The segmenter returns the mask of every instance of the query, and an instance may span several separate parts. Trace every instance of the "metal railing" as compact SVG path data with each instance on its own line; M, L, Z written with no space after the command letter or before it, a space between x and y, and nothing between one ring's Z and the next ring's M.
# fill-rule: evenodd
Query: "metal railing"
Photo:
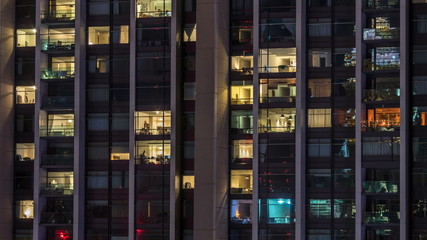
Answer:
M365 8L370 9L388 9L399 8L399 0L366 0L365 3Z
M391 181L363 181L363 192L366 193L399 193L399 182Z
M58 50L65 51L74 50L75 46L75 42L74 39L56 39L52 40L44 39L42 41L42 45L41 49L46 51L49 50Z
M394 39L399 39L400 29L398 28L382 29L370 28L365 28L363 31L363 40L375 40Z
M62 10L56 11L58 10L50 10L43 12L41 18L43 19L41 20L52 21L71 21L75 19L75 12L74 5L67 5L69 8L69 10ZM53 8L58 6L50 6L50 8Z
M74 136L74 127L65 127L57 126L53 126L49 128L41 128L40 131L40 135L43 137L70 137Z
M400 89L365 89L363 93L364 97L363 100L366 101L380 101L395 100L399 100L400 94Z
M363 219L365 224L382 224L399 223L400 217L400 212L394 211L389 211L385 212L365 212L364 215Z
M48 195L72 195L73 193L73 185L71 184L59 184L61 183L54 184L46 183L42 183L40 187L41 193L41 194Z
M41 73L41 79L65 79L74 78L74 69L43 69Z
M364 121L362 121L362 127L364 131L399 131L400 129L400 121L384 120L375 120L373 121L368 121L370 122Z
M373 61L369 59L365 59L364 64L364 70L367 71L376 71L395 70L399 70L400 68L400 61L396 60L382 61Z

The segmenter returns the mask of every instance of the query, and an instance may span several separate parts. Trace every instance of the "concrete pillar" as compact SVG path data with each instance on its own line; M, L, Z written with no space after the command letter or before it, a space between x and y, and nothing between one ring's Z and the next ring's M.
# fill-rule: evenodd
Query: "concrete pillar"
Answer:
M295 149L296 153L295 176L296 184L295 188L296 218L296 230L295 228L296 239L305 239L306 231L306 182L306 104L306 70L307 72L306 64L306 25L306 1L297 1L296 10L296 26L297 32L296 36L297 66L296 79L297 77L296 110L296 120Z
M229 64L228 48L229 31L228 33L229 19L228 10L230 1L224 0L197 0L197 38L196 49L196 84L195 127L195 172L194 213L203 213L194 215L194 239L214 240L227 239L228 225L228 136L228 70Z
M13 175L14 153L14 108L14 68L14 49L15 1L11 0L0 0L0 152L2 159L0 162L0 220L0 236L5 239L12 239L13 233L13 214L14 210L13 205Z

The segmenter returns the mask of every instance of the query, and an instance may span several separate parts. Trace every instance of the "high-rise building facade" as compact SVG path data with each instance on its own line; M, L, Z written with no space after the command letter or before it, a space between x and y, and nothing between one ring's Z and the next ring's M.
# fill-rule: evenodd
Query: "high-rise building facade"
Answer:
M29 240L192 240L283 240L426 240L427 234L427 0L80 0L0 0L0 93L0 152L3 158L0 164L0 239Z

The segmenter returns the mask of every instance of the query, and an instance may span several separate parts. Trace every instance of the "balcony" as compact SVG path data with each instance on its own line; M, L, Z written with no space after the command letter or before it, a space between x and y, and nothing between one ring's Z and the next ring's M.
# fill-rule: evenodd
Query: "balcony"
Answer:
M73 184L69 183L42 183L40 189L41 194L46 195L72 195L73 193Z
M159 1L153 0L137 0L136 3L136 17L139 18L148 18L167 17L171 17L172 15L172 4L170 0Z
M363 30L363 40L384 40L395 39L399 39L400 29L398 28L377 29L374 28L367 28Z
M393 181L364 181L363 184L363 192L366 193L370 194L371 193L399 193L399 182Z
M65 22L74 21L75 19L75 6L73 2L72 4L50 5L49 8L50 10L44 12L41 17L43 22Z
M58 166L72 166L74 161L74 156L71 154L46 154L42 156L42 160L41 164L43 165Z
M44 224L72 224L73 220L73 213L71 212L43 212L41 218L41 223Z
M366 212L364 213L364 217L363 219L365 224L384 224L399 223L400 219L400 212L392 211L384 211L382 212Z
M42 41L42 45L41 50L46 51L71 51L75 49L75 43L74 39L59 39L49 40L45 39L43 40Z
M65 126L53 126L49 128L41 128L40 131L40 136L45 137L73 137L74 135L74 126L67 127Z
M373 120L373 121L366 122L368 121L362 121L362 127L364 131L399 131L400 129L400 121L388 120Z
M400 7L399 4L399 0L366 0L365 4L365 8L368 9L397 9Z
M70 79L74 78L74 69L43 69L41 73L41 79Z
M364 92L363 100L366 101L386 101L399 100L400 94L400 89L365 89Z
M54 96L50 97L47 97L43 98L43 108L73 108L74 104L74 97L72 96Z
M373 61L370 59L365 59L364 64L364 71L386 71L399 70L400 68L400 61L398 60L378 61Z

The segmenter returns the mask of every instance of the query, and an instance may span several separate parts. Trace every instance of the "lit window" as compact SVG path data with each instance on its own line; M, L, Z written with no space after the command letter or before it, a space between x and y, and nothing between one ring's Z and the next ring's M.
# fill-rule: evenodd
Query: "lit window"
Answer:
M308 84L308 96L311 97L330 97L331 95L331 79L309 79Z
M274 224L289 224L294 223L295 219L295 210L294 205L292 199L284 199L280 198L278 199L260 199L259 202L260 219L263 223Z
M171 151L170 145L170 141L152 140L154 141L136 141L136 158L137 164L153 164L157 165L164 164L169 164L170 157Z
M259 117L259 127L260 133L277 132L294 132L295 128L296 109L292 108L273 108L269 109L261 109Z
M400 128L400 108L377 108L373 109L367 109L367 120L363 123L363 127L364 127L366 131L398 131Z
M253 74L253 56L249 55L243 55L249 53L242 52L242 55L240 56L232 56L231 59L231 65L232 71L241 73L246 75L250 75Z
M268 73L291 72L296 72L296 48L272 48L268 49L260 49L259 70L262 73Z
M244 161L244 159L249 159L253 158L253 141L251 140L236 140L234 141L233 142L233 153L234 163L243 163Z
M137 135L169 135L171 130L171 111L142 111L140 112L135 112L135 129Z
M73 78L74 76L75 57L53 57L46 62L47 67L42 67L42 74L41 78L44 79L64 79Z
M22 219L33 219L34 215L34 201L32 200L20 200L22 201L17 201L17 210L16 215L17 213L17 218Z
M183 31L183 41L186 42L195 42L197 38L196 24L185 24Z
M235 224L250 224L252 220L251 217L252 200L231 200L230 212L231 222Z
M331 218L331 200L329 199L310 199L309 202L309 217L314 218Z
M230 193L233 194L250 194L252 193L253 185L253 181L252 177L253 175L252 170L231 170L230 183Z
M236 105L247 104L252 104L253 102L253 89L252 82L241 81L237 82L235 81L231 87L231 103Z
M48 29L46 34L42 34L41 36L42 40L42 44L41 49L44 50L62 50L60 51L69 50L73 50L75 47L75 31L74 29L66 28L51 28L49 29Z
M98 26L96 27L89 27L88 34L88 44L90 45L109 44L110 32L110 27L108 26Z
M130 156L129 151L129 147L127 142L113 142L112 145L110 157L110 160L129 160Z
M17 86L16 89L16 104L34 104L35 102L35 86Z
M308 127L314 127L312 128L321 127L331 127L331 109L308 109Z
M36 44L36 29L18 29L17 32L17 47L34 47Z
M314 67L312 68L319 67L331 67L331 49L327 48L323 48L321 49L309 49L308 54L308 63L309 67Z
M44 136L73 136L74 134L74 114L48 114L47 119L47 124L45 127L41 125L41 135Z
M34 160L35 154L35 150L34 143L17 143L16 146L16 160L19 161L30 161Z
M171 0L137 0L136 3L136 10L137 18L158 17L170 17L172 14L172 5Z
M113 43L125 44L129 43L129 26L127 25L122 25L120 26L113 26Z
M242 110L236 110L231 112L231 130L233 134L251 134L253 129L253 118L252 111Z
M183 177L182 184L182 188L185 189L194 189L195 187L195 179L194 175L184 175Z
M65 172L48 172L46 178L46 182L42 185L42 189L41 190L42 194L57 195L71 195L73 194L74 184L73 172L72 171L69 171Z
M261 103L265 103L288 102L295 102L296 92L296 78L290 78L288 79L260 79L260 94L261 100L260 98Z

